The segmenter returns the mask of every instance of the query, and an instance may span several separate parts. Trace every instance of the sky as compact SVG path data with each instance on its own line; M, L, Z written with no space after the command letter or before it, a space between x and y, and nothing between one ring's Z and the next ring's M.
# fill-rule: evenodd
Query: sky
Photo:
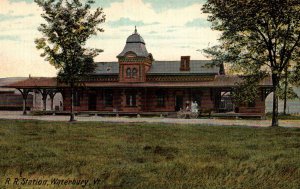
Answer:
M146 43L146 48L153 56L155 60L180 60L180 56L191 56L192 60L206 59L201 50L218 43L219 33L210 29L210 24L207 20L207 15L201 12L201 8L205 0L96 0L92 8L102 7L106 16L106 22L100 25L104 32L92 37L87 44L88 47L102 49L105 51L95 58L95 62L108 61L117 61L116 56L123 50L127 37L134 32L134 27L137 26L138 33L142 36ZM22 77L31 75L37 77L49 77L57 75L57 70L41 57L40 58L41 51L37 50L33 40L41 36L37 29L44 21L41 17L42 9L36 5L33 0L0 0L0 78L5 77Z

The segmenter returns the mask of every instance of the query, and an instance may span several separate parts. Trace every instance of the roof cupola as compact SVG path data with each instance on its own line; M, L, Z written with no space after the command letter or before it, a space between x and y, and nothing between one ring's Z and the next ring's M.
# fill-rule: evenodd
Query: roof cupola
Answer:
M128 54L134 54L138 57L148 57L149 55L149 54L146 48L144 39L141 36L137 31L136 26L134 32L134 33L127 38L126 43L126 44L123 50L117 57L123 57L127 55Z

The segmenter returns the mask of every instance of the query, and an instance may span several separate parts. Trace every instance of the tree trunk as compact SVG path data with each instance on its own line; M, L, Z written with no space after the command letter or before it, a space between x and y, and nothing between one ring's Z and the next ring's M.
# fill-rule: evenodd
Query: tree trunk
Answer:
M284 107L283 114L286 115L287 101L287 97L288 83L288 71L287 73L288 66L286 66L285 71L285 82L284 86L285 84L284 89Z
M76 120L75 119L74 110L73 111L74 107L74 102L73 104L74 99L73 101L74 95L74 88L75 87L71 86L71 107L70 116L70 120L68 121L72 122Z
M277 74L272 74L273 93L273 104L272 121L272 125L270 126L275 127L279 126L278 119L278 97L277 93L279 81L279 78Z

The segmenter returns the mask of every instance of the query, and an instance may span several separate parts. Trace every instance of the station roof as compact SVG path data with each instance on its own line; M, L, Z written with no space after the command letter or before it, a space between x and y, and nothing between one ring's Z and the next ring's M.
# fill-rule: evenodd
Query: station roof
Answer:
M154 61L151 66L149 71L145 74L148 75L189 75L189 74L193 75L197 74L201 75L206 74L219 74L220 70L220 67L212 64L212 62L208 60L191 60L190 63L190 70L188 71L180 71L180 66L181 62L179 61ZM98 62L96 67L94 75L110 75L119 74L119 63L117 62Z
M184 88L188 87L203 88L222 88L235 87L237 86L237 82L242 81L241 77L237 76L220 75L216 75L214 80L210 81L188 81L180 82L182 81L176 82L162 82L158 81L154 82L142 82L130 83L118 82L90 81L86 82L81 86L90 87L142 87L140 88L147 87L160 87L177 88L175 87ZM29 88L33 89L38 88L63 88L68 87L64 84L58 83L56 78L39 77L37 78L29 78L25 80L17 82L5 86L3 87L10 88ZM272 87L272 82L270 76L261 81L259 85L262 87Z

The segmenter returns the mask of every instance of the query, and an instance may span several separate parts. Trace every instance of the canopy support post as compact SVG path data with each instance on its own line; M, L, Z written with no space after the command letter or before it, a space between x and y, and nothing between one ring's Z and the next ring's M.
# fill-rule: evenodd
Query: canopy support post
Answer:
M51 111L55 110L54 109L53 105L54 107L54 98L57 92L58 91L54 91L52 90L48 92L49 96L50 96L51 104Z
M42 96L43 106L43 111L46 111L47 105L47 99L48 93L47 89L38 89Z
M22 95L23 99L23 115L26 115L27 113L26 109L27 103L27 98L30 91L30 89L18 89L20 88L16 89L19 90Z

